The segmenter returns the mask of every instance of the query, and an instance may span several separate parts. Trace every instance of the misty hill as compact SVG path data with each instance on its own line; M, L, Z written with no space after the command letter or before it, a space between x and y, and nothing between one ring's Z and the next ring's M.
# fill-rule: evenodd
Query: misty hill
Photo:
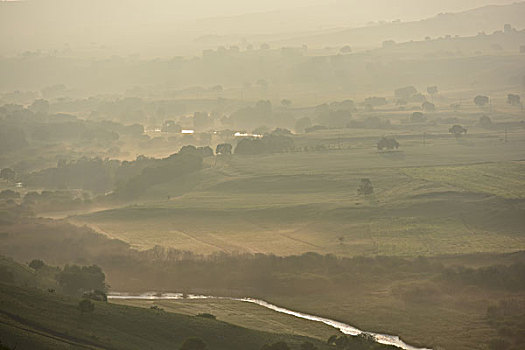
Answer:
M348 44L354 46L362 46L379 45L386 40L403 41L422 40L426 37L432 38L449 35L471 36L482 32L491 33L498 30L502 30L505 24L510 24L519 29L525 28L525 1L508 5L492 5L456 13L443 13L433 17L417 21L405 22L396 22L327 32L320 34L315 34L293 37L286 40L275 41L274 44L279 45L304 44L315 47L319 47Z

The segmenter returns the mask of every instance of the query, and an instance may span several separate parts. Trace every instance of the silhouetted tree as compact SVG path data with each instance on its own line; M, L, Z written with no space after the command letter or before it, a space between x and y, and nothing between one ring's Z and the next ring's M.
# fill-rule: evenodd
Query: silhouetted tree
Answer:
M508 94L507 99L507 103L513 105L520 105L520 96L515 94Z
M35 259L31 261L28 266L35 270L38 270L45 266L45 264L42 260L38 259Z
M1 178L7 181L11 181L15 179L16 173L13 169L9 168L2 168L4 169L0 170L0 178Z
M410 118L410 121L413 122L424 122L426 119L423 113L419 112L413 112Z
M431 87L427 87L427 93L431 95L434 95L438 93L438 89L437 86L429 86Z
M463 127L460 125L456 124L449 129L449 133L451 133L455 136L458 137L462 135L463 134L467 134L467 129Z
M347 45L344 45L346 46L341 47L339 51L343 54L347 54L352 52L351 46Z
M78 304L77 308L81 313L82 314L86 313L90 313L94 312L95 306L93 302L91 300L87 299L82 299Z
M358 194L361 195L368 195L373 194L374 190L373 186L370 179L368 178L363 178L357 191Z
M422 103L422 109L425 111L434 111L435 109L435 105L433 103L426 101Z
M281 101L281 105L285 107L287 107L291 106L292 103L291 100L287 99L282 99Z
M479 121L479 125L482 127L486 128L490 128L492 125L492 121L490 117L486 115L484 115L480 117Z
M386 149L391 150L399 148L400 144L397 141L393 136L383 136L377 143L377 148L380 150Z
M479 95L474 98L474 103L478 106L482 107L489 103L489 97L481 95Z
M223 144L218 144L216 147L216 151L214 152L218 155L231 155L232 151L232 145L228 143L221 143Z

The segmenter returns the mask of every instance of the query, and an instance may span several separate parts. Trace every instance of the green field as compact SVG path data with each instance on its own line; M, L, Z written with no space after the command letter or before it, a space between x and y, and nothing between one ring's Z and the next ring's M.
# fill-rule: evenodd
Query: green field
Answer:
M357 131L349 129L345 131L327 131L299 136L299 142L321 142L332 145L337 140L343 144L340 150L278 154L257 157L235 156L225 159L210 160L206 168L190 178L152 187L148 194L134 205L73 217L74 222L88 225L108 236L121 239L140 249L144 249L159 245L206 254L217 252L255 252L283 255L298 254L310 251L348 256L359 255L433 255L484 252L508 252L525 248L525 241L521 233L525 223L523 217L523 200L525 194L524 163L515 159L525 159L525 135L519 132L512 135L512 143L502 143L498 138L499 133L476 130L459 141L448 135L436 135L423 145L420 137L410 133L400 138L401 150L394 152L379 152L373 148L373 140L366 136L356 136ZM375 188L374 196L360 197L356 191L361 178L370 178ZM185 194L167 197L185 187Z

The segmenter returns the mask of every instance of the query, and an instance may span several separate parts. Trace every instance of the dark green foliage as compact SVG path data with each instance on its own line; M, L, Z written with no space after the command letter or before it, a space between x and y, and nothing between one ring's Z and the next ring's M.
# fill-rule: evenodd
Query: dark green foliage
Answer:
M228 143L221 143L223 144L218 144L216 147L216 151L214 152L218 155L231 155L232 153L232 145Z
M383 136L377 143L377 149L381 150L385 149L390 150L397 149L400 145L397 141L393 136Z
M484 115L480 117L479 121L479 125L484 128L491 128L493 124L492 125L492 121L490 117L486 115Z
M435 111L436 108L434 104L430 102L426 101L422 103L422 109L425 111Z
M1 178L7 181L11 181L15 179L16 175L15 171L13 169L9 168L2 168L4 169L0 170L0 178Z
M20 198L20 194L18 192L14 191L7 189L9 190L4 190L0 192L0 200L18 199Z
M188 339L184 341L184 342L180 348L180 350L203 350L207 349L207 345L206 344L202 339L198 338L188 338Z
M62 271L56 277L58 283L64 293L75 295L80 295L84 292L94 290L98 290L102 291L106 290L105 275L101 268L95 265L88 266L66 265Z
M394 91L394 93L396 100L402 100L406 101L410 100L410 98L416 94L417 94L417 90L416 88L412 86L408 86L408 87L399 88Z
M181 154L174 154L167 158L158 161L152 166L145 167L140 174L122 183L117 187L116 194L117 198L127 199L134 198L144 193L150 187L157 184L165 183L172 180L200 169L202 165L202 157L196 154L192 151L185 151Z
M92 291L88 291L83 293L82 296L83 298L98 301L107 302L107 295L104 291L98 290L94 290Z
M467 134L467 129L460 125L456 124L449 129L449 133L453 134L456 137L458 137L462 135L463 134Z
M197 147L196 147L192 145L187 145L183 147L179 150L178 154L182 155L185 154L191 154L199 156L203 158L209 157L213 156L213 151L209 146Z
M413 122L418 123L426 121L426 118L423 113L419 112L413 112L410 118L410 121Z
M474 103L478 106L482 107L488 104L489 102L489 97L481 95L479 95L474 98Z
M45 266L45 264L42 260L38 259L35 259L31 261L28 266L35 270L38 270Z
M521 100L519 95L513 94L508 94L507 99L507 103L513 105L518 105L518 107L521 103Z
M294 143L293 139L289 136L280 135L276 135L270 134L271 135L266 135L261 138L244 138L240 140L235 149L235 154L251 155L255 155L273 153L279 153L291 151L294 147Z
M459 282L463 284L481 286L485 288L505 290L516 291L521 291L525 290L525 263L516 263L508 266L502 265L498 265L483 267L477 269L457 267L455 268L450 268L444 271L444 277L450 281Z
M78 304L78 309L82 314L87 313L93 313L95 309L95 305L91 300L87 299L82 299Z
M382 106L387 104L388 102L386 98L384 97L377 97L373 96L375 97L369 97L365 99L364 104L373 107Z
M357 191L359 195L368 195L373 194L374 190L373 186L369 178L363 178Z

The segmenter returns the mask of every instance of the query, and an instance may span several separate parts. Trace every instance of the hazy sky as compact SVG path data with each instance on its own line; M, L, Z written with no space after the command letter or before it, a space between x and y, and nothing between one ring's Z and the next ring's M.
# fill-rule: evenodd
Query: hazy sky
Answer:
M434 16L441 12L456 12L491 4L510 4L516 0L306 0L114 0L24 0L26 1L0 3L0 54L25 50L60 48L67 44L75 47L90 45L109 46L140 45L157 41L161 45L189 42L196 38L207 35L272 35L286 33L313 32L326 29L360 26L372 21L401 19L402 21L415 20Z

